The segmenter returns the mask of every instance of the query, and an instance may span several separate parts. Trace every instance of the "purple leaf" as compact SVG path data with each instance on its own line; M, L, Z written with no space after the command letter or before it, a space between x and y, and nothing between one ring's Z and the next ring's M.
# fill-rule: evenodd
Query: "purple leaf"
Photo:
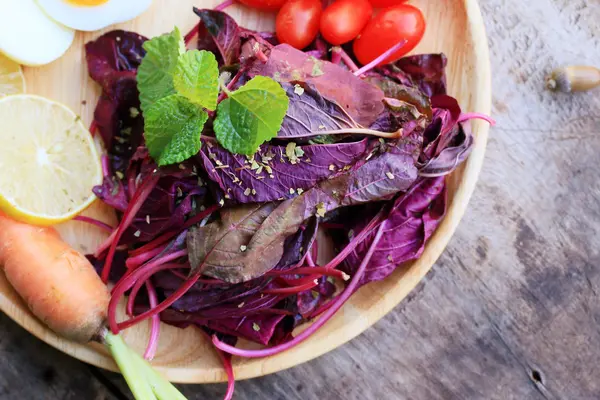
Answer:
M306 139L320 135L320 131L336 130L354 128L358 128L358 126L352 119L344 109L337 104L326 99L311 85L305 83L301 84L282 83L282 85L290 99L287 113L280 130L278 134L278 138L292 139Z
M443 54L425 54L423 55L415 55L402 58L396 62L382 67L376 68L374 71L395 80L399 83L409 86L415 86L421 89L424 93L430 97L440 94L446 94L446 85L445 68L447 64L447 57Z
M379 242L361 281L361 285L374 281L382 280L388 276L404 262L416 259L422 254L425 244L440 223L445 213L446 201L445 181L443 177L419 179L407 192L396 199L387 217L387 228ZM354 274L364 257L375 233L361 242L346 260L343 266L343 270L350 275ZM360 232L364 226L365 221L353 227L352 232Z
M232 283L244 282L258 277L273 269L284 254L284 245L287 238L297 232L305 221L314 216L323 217L326 213L341 207L388 199L395 194L408 189L417 177L416 161L421 145L419 134L399 141L393 145L382 144L382 149L368 161L323 182L296 197L279 203L247 204L234 207L223 211L220 220L202 227L191 228L188 234L188 251L193 273L199 273Z
M284 44L272 48L268 61L264 64L257 64L256 68L252 71L253 75L259 75L268 76L280 82L291 82L302 81L314 86L317 91L327 99L339 105L359 124L363 126L370 126L384 110L383 101L384 94L381 90L357 77L349 71L328 61L320 60L288 45Z
M212 52L216 55L220 65L231 65L239 62L242 43L240 28L233 18L225 13L208 9L198 9L194 7L194 11L201 19L198 36L198 49Z
M285 146L263 145L253 158L233 154L224 149L213 138L203 137L200 156L205 170L212 181L216 183L227 196L238 203L266 202L290 198L313 187L319 182L328 178L344 168L349 168L366 156L369 144L367 139L357 142L326 145L311 145L295 147L291 152Z

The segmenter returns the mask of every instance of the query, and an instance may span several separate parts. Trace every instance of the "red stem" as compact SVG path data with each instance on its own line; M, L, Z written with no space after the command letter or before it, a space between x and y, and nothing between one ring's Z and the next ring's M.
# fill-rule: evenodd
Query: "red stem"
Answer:
M110 233L112 233L114 229L112 226L96 219L85 216L79 215L74 218L74 220L90 224L98 227Z
M155 356L158 345L158 341L160 332L160 315L156 315L152 317L150 335L148 345L144 354L144 359L151 361ZM157 306L158 302L157 294L150 280L146 280L145 284L148 293L149 303L150 307L153 308Z
M115 334L119 334L119 326L116 320L116 310L120 300L128 290L134 286L136 282L146 274L150 276L159 271L174 268L174 264L168 264L168 262L173 261L188 254L186 249L173 253L153 261L144 266L125 275L115 286L112 291L112 295L109 303L108 312L108 320L111 331Z
M95 136L97 129L98 126L95 119L91 122L89 129L90 134L91 132L92 137Z
M214 8L215 11L222 11L229 7L230 6L235 4L236 2L236 0L225 0L225 1L215 7Z
M339 278L344 279L345 274L341 271L333 268L317 267L301 267L293 269L284 271L270 271L265 275L270 276L295 275L293 274L304 275L317 274L321 276L330 276Z
M276 294L278 295L283 294L287 295L291 294L295 294L314 288L319 284L315 282L315 278L310 282L302 285L285 288L267 289L262 291L261 293L266 294Z
M150 260L154 257L158 255L168 247L168 243L158 247L154 249L136 256L130 257L126 260L126 266L130 269L134 269L142 265L146 262Z
M196 24L184 37L184 42L187 47L192 40L199 32L200 24Z
M334 304L319 319L293 339L280 345L269 348L258 350L252 350L240 349L222 342L214 335L212 340L214 345L221 350L233 355L250 358L257 358L271 356L287 350L301 343L322 327L345 303L355 291L382 236L387 222L382 222L378 228L368 251L349 284L339 296Z
M182 297L190 289L191 289L198 280L200 275L198 274L188 280L170 296L154 308L147 311L137 316L123 322L117 324L117 333L121 330L126 329L144 320L160 313L165 310Z
M159 179L159 174L152 174L140 187L136 192L136 195L132 199L118 227L114 238L109 249L101 275L102 280L106 283L108 280L117 245L122 236L133 220L147 198L154 188Z
M352 72L358 71L359 69L358 67L351 58L341 47L336 47L338 48L334 48L341 58L341 59Z
M195 216L191 218L179 229L175 231L167 232L152 241L137 249L130 252L130 256L137 256L146 252L152 250L161 245L167 242L191 227L201 222L201 221L220 208L220 205L214 205L209 207Z

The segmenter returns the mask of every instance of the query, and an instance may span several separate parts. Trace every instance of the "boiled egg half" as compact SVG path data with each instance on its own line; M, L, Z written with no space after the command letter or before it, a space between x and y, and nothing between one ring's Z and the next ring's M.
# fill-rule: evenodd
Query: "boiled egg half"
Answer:
M46 64L60 57L70 46L74 38L74 30L66 27L49 18L33 0L0 0L0 51L10 58L24 65L36 66Z
M105 28L110 25L127 21L136 17L148 9L153 0L36 0L40 7L54 20L70 28L83 31L93 31ZM16 2L20 0L12 0Z

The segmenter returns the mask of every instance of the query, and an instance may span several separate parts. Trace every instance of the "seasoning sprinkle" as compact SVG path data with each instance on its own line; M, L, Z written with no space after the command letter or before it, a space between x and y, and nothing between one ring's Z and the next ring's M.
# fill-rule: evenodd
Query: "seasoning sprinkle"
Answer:
M305 90L303 87L298 84L297 83L294 87L294 93L300 96L304 94Z
M295 189L291 188L289 190L290 195L291 194L295 194Z
M245 196L249 196L251 194L251 190L252 189L249 188L245 189L244 194Z
M149 224L151 223L151 219L150 215L146 215L146 223Z
M389 179L393 180L395 177L392 173L388 171L387 173L386 171L386 175Z
M254 331L258 332L260 331L260 327L257 323L253 323L252 327Z
M238 306L238 308L242 308L245 304L245 302L241 302Z
M318 204L316 208L316 215L320 217L324 217L326 213L325 204L321 202L321 203Z
M138 238L141 236L141 231L139 230L137 230L134 234L135 237Z
M241 251L244 252L247 250L247 246L245 245L241 245L240 248Z
M349 275L343 272L342 275L343 280L346 281L350 280L352 278Z
M252 189L251 193L253 194L251 195L256 195L257 193L255 189Z
M134 107L132 107L129 109L131 118L136 118L138 117L140 113L138 109Z
M331 164L330 166L329 164L329 169L330 171L334 171L335 169L335 165Z

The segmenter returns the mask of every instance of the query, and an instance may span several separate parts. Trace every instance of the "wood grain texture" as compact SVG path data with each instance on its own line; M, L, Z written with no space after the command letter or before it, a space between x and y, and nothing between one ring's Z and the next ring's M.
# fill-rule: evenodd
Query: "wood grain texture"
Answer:
M296 347L278 355L263 359L234 359L234 370L239 379L256 377L289 368L328 352L358 335L386 314L408 294L429 270L448 242L466 209L480 170L487 140L488 124L481 121L474 121L471 126L477 142L468 161L448 179L449 204L446 216L434 235L428 243L420 259L400 270L384 281L371 284L358 291L337 315L308 340ZM444 52L449 60L447 72L449 90L459 101L465 110L489 114L491 105L489 58L486 36L477 0L458 0L451 9L437 0L419 0L415 3L422 9L431 27L415 52ZM98 87L88 78L84 58L83 44L99 35L95 33L78 33L74 44L65 56L48 66L25 70L28 89L31 93L41 94L64 102L81 114L85 121L91 122L92 105L98 97ZM163 324L157 354L152 364L173 382L198 383L224 381L226 377L211 344L207 342L196 328L191 327L183 330ZM0 278L0 309L39 338L75 357L100 367L116 371L116 366L105 350L96 344L86 346L74 344L57 337L34 319L5 281ZM199 20L191 11L192 5L212 7L215 1L180 0L176 9L168 0L155 0L150 10L135 20L120 27L151 37L172 29L175 23L185 32ZM63 237L75 247L85 252L94 249L101 240L98 229L78 222L71 222L60 228ZM273 22L272 16L259 14L243 7L232 8L231 13L245 26L263 30L272 28ZM148 324L141 324L124 332L123 337L135 350L142 352L148 341ZM113 213L109 210L97 207L90 212L110 218Z
M244 400L396 399L401 400L539 400L545 399L588 400L599 399L600 319L600 184L597 173L600 162L600 92L556 96L542 91L544 73L561 64L585 63L600 66L600 2L593 0L480 0L489 37L493 75L493 114L499 123L492 131L481 178L467 213L443 256L419 286L391 313L353 341L313 361L268 377L238 382L235 399ZM4 347L0 374L4 374L8 366L38 377L49 358L72 376L85 368L35 339L6 318L0 318L0 330L20 332L8 338L0 335ZM190 399L220 399L224 390L222 385L184 385L183 389ZM32 380L28 398L41 398L46 385ZM62 377L53 384L69 389L74 382ZM31 357L26 349L32 347L42 355ZM121 386L121 379L110 373L111 382ZM18 384L5 379L1 385L11 385ZM95 398L91 388L86 398ZM0 394L2 400L15 398Z

